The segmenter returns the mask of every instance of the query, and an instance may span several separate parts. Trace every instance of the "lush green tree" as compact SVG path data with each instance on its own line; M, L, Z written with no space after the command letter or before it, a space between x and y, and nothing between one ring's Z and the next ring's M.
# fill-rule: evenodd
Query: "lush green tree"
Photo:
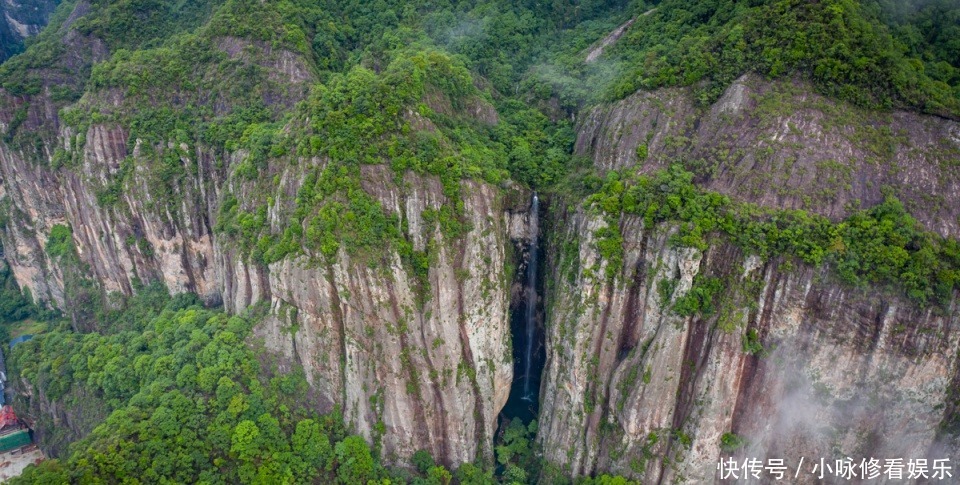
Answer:
M419 450L413 454L411 458L411 462L416 469L421 473L427 473L432 468L436 466L435 460L428 450Z
M467 485L491 485L497 483L494 478L492 470L486 470L483 468L470 463L465 463L458 469L455 475L460 484Z
M338 483L347 484L365 483L369 480L375 479L375 463L368 445L362 437L353 435L336 444L335 449L337 475Z
M65 406L82 405L78 400L98 399L108 407L106 418L90 434L73 444L65 458L47 461L25 473L23 483L105 481L120 481L133 477L146 482L273 483L325 482L338 477L345 483L378 479L385 474L365 441L357 435L334 445L331 439L344 440L344 427L340 415L320 416L300 405L307 387L302 372L275 376L269 368L264 370L255 350L244 343L252 321L193 306L183 307L184 298L167 298L167 303L152 312L137 307L118 314L123 325L101 325L114 332L81 334L66 330L52 330L16 347L9 360L11 370L33 386L33 396L60 400ZM157 296L146 292L143 296L150 302Z
M834 224L826 218L801 211L764 209L750 204L733 202L720 194L702 191L693 184L693 175L676 164L651 176L626 177L619 174L609 174L602 188L587 198L587 204L609 217L608 226L597 231L598 247L602 256L612 263L611 278L619 271L622 243L615 221L622 213L640 215L649 226L664 222L677 223L680 229L673 239L673 244L705 250L710 234L722 234L745 249L762 257L789 256L811 265L829 264L841 280L853 285L884 285L901 292L920 305L947 305L960 285L960 261L955 240L942 238L927 231L908 213L900 202L891 196L871 209L856 211L844 221ZM723 283L715 278L699 275L689 293L675 302L674 311L682 315L713 314L715 296L722 293Z

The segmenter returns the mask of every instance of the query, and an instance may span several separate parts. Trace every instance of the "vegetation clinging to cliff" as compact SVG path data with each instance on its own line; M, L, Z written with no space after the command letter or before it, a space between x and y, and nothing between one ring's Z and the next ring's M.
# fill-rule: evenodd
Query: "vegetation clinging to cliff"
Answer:
M30 301L20 290L17 286L8 266L4 262L0 262L0 342L4 341L6 326L1 324L23 320L33 313L33 308ZM0 245L0 252L2 252L2 245Z
M674 237L674 244L706 250L708 235L718 233L760 257L790 256L815 266L828 264L842 281L855 285L875 284L897 289L919 304L948 304L960 288L960 242L943 238L923 229L898 200L891 196L875 207L857 212L837 224L824 217L801 211L765 209L751 204L733 202L726 196L701 190L693 184L693 175L676 164L651 176L632 175L610 172L599 191L589 197L587 202L613 218L605 233L599 234L601 246L609 239L608 232L615 232L616 217L623 213L641 216L648 228L664 222L678 223L680 229ZM606 258L617 262L617 247L607 249Z
M118 124L128 130L130 154L140 144L139 161L130 156L98 195L103 206L121 203L125 184L143 176L156 203L176 208L199 146L212 149L218 168L231 172L216 229L262 265L305 251L331 258L341 250L382 256L387 243L420 278L429 270L431 248L416 252L405 236L403 215L388 215L361 183L364 165L389 164L398 180L410 172L438 177L447 201L441 209L423 213L425 221L453 238L469 229L462 219L462 179L478 179L494 184L510 178L538 188L552 185L569 167L573 131L558 109L553 120L520 100L529 94L516 86L532 64L554 62L543 46L562 28L605 13L591 34L610 26L623 2L447 2L251 0L167 2L153 1L91 2L94 12L74 25L77 32L103 42L111 55L107 62L74 66L76 82L62 83L47 70L71 52L50 32L26 55L3 67L0 77L13 95L39 95L47 85L54 103L74 102L86 93L80 105L62 112L65 124L75 129L72 150L82 151L84 133L94 124ZM70 389L92 389L115 413L68 457L43 466L32 479L83 480L91 476L195 481L222 475L237 481L320 480L350 482L386 477L362 439L345 436L341 424L286 405L303 393L300 377L266 383L255 374L258 366L242 343L248 322L196 309L179 309L150 320L88 336L59 330L22 348L40 350L23 368L50 395L63 398ZM665 1L610 51L617 64L599 67L601 80L615 79L613 87L577 81L578 96L589 90L616 99L641 88L692 84L704 102L713 101L731 80L750 69L772 76L807 75L827 94L870 107L906 106L939 114L956 114L957 66L950 42L921 38L906 55L897 40L909 35L910 22L892 38L867 9L852 1L699 2ZM612 176L594 201L609 214L634 213L653 223L680 222L677 244L703 248L709 234L720 232L761 256L791 255L811 264L831 264L843 280L855 284L900 284L915 302L947 301L959 285L957 244L925 234L893 198L838 224L802 212L766 211L695 190L687 173L673 172L648 179ZM507 480L533 477L537 467L520 426L516 427L499 451ZM686 315L709 310L723 283L701 277L673 310ZM304 91L270 78L279 51L303 60ZM271 220L287 165L304 178L289 212ZM19 107L5 137L46 157L34 134L20 131L29 110ZM75 252L68 226L57 226L50 236L47 252L61 261ZM599 234L602 252L618 270L623 240L613 223ZM60 148L53 157L52 169L75 170L83 158ZM420 479L442 482L451 478L442 467L422 466ZM461 481L489 483L490 472L463 466ZM210 353L230 363L222 368L205 362ZM89 300L71 298L67 305L90 308ZM532 96L549 99L556 93L533 90ZM497 124L482 112L496 106ZM636 153L646 159L645 144Z
M170 298L161 284L152 284L111 313L99 315L102 333L77 333L53 317L48 323L53 329L15 347L8 360L11 374L20 377L31 390L16 397L18 415L34 417L49 438L76 439L63 455L29 468L11 483L84 483L90 480L193 483L407 483L437 485L455 483L478 485L525 483L544 472L550 481L570 482L535 457L532 438L537 426L513 421L496 453L505 470L498 479L487 465L467 463L451 473L423 450L413 455L414 470L385 468L379 461L378 451L359 436L351 434L337 410L327 415L317 414L302 371L279 372L275 361L248 337L256 318L232 316L199 307L195 295L185 294ZM60 412L73 416L74 425L96 416L74 416L92 406L104 416L86 436L73 436L74 430L60 430L49 413ZM577 482L585 484L630 485L633 481L605 475ZM66 443L48 443L44 445L63 450ZM57 403L59 411L49 409L40 403Z
M441 213L444 229L461 233L459 180L469 177L495 183L508 178L542 188L557 182L568 169L573 131L564 119L553 120L518 99L558 94L540 84L543 67L558 63L587 76L574 81L577 91L619 97L641 88L694 83L704 101L715 99L731 80L750 69L774 76L804 73L828 94L876 108L903 105L945 114L956 106L957 65L942 32L950 26L930 21L929 10L902 19L892 34L880 21L886 9L851 0L807 3L783 0L751 4L721 0L695 3L666 0L641 17L610 50L597 79L583 63L581 45L620 18L628 2L439 2L374 2L284 0L268 3L245 0L207 1L188 4L155 1L95 2L70 28L103 41L113 54L84 77L85 64L75 73L83 82L63 86L89 93L81 105L63 112L63 120L76 131L71 150L82 151L86 129L93 124L116 123L129 129L128 153L139 143L139 161L127 160L97 194L102 204L118 204L134 176L147 178L152 204L176 208L198 147L212 148L217 157L246 153L230 171L264 197L241 205L226 203L221 229L239 237L240 246L260 262L271 262L309 246L327 255L345 235L383 234L365 240L389 241L382 208L359 190L327 192L311 201L299 199L297 211L279 229L266 227L266 209L273 204L278 176L270 161L323 156L358 187L358 164L389 163L400 176L407 170L440 176L448 202ZM63 61L64 50L55 34L47 31L33 48L1 69L0 78L12 93L39 93L35 80L56 85L62 80L32 76ZM307 82L295 88L270 76L271 64L283 49L297 55ZM322 215L344 210L358 223L337 235ZM26 149L45 157L31 133L19 137L14 122L6 135ZM456 115L464 112L494 110L501 115L494 126ZM79 158L58 147L53 165L76 164ZM122 93L122 109L96 100L111 93ZM635 1L629 8L637 15L653 6ZM899 39L909 39L910 54L928 60L912 62ZM303 239L311 223L315 237ZM306 98L299 110L291 105ZM563 29L583 24L565 35Z

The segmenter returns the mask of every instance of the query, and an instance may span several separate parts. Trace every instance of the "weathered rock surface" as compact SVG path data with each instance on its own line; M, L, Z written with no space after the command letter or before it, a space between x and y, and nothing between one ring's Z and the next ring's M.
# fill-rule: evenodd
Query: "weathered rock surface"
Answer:
M49 17L61 0L5 0L0 5L0 62L21 51L24 40L39 33L42 28L47 25Z
M241 263L235 265L232 281L239 282L225 293L227 308L238 309L257 301L269 301L272 314L254 330L268 348L288 357L290 365L302 365L308 380L325 400L317 406L326 411L339 404L348 422L361 434L382 444L385 456L391 460L404 459L423 448L447 464L459 464L480 457L492 458L492 444L497 415L507 400L513 372L509 334L509 284L504 275L508 244L507 219L498 190L486 184L463 182L463 200L471 230L459 241L446 241L437 228L424 225L423 212L446 203L439 180L407 174L402 189L393 182L392 170L381 165L364 168L364 187L388 212L406 217L409 241L420 251L430 242L440 250L430 267L425 302L421 302L422 282L405 267L399 254L385 247L387 263L374 268L340 250L334 262L320 263L307 256L284 259L260 274ZM281 180L303 180L296 171L283 174Z
M59 261L45 250L52 228L69 224L83 273L104 293L131 294L140 282L162 281L172 293L195 292L210 304L222 303L229 312L239 312L256 305L268 305L271 311L254 332L270 349L279 352L287 366L302 366L322 412L338 406L351 426L380 447L388 461L406 461L414 451L426 448L440 461L453 466L479 458L491 459L496 416L505 403L512 378L509 318L508 246L525 234L523 211L506 208L506 190L482 183L462 183L463 216L471 229L461 238L450 240L425 221L424 212L449 203L437 178L408 174L399 186L390 167L366 166L361 176L363 189L400 220L415 250L437 247L425 283L407 271L398 253L386 247L376 260L388 262L374 266L342 249L333 262L308 253L289 257L268 266L256 263L214 229L226 189L242 198L247 188L229 178L230 167L244 158L244 152L225 153L202 146L167 144L147 148L122 125L96 122L78 134L59 121L60 105L45 88L38 94L19 97L1 91L0 127L5 133L14 123L19 133L37 133L37 145L0 142L0 202L8 218L1 235L13 276L36 300L62 309L73 305L69 281ZM264 93L266 105L289 107L304 97L315 76L299 56L265 44L224 37L215 45L237 63L258 63L283 90ZM280 182L268 219L274 230L286 221L307 171L324 163L319 160L302 160L270 168ZM144 152L148 148L178 155L184 175L159 184ZM75 106L120 112L130 107L123 91L105 90L84 98ZM485 123L498 123L494 107L477 101L468 114ZM106 56L94 39L88 39L86 52L78 57L83 63ZM55 162L56 154L82 146L81 152L65 164ZM213 98L215 112L228 112L230 107ZM61 414L53 403L37 413ZM123 184L115 200L110 197L112 185ZM78 436L90 430L80 426Z
M735 82L715 104L700 108L690 89L680 88L637 93L617 103L598 107L581 117L575 152L593 158L596 166L608 170L637 166L643 172L653 172L680 159L699 176L697 182L708 189L773 208L804 209L838 220L858 206L870 207L884 200L884 188L889 186L923 224L942 235L960 236L960 122L900 111L885 113L866 111L816 95L813 88L801 82L770 82L746 76ZM647 159L638 160L637 147L647 146Z
M228 175L244 154L171 144L153 148L177 154L186 175L160 188L139 163L143 143L117 124L97 123L76 134L59 122L59 106L45 86L39 94L21 97L0 92L0 132L15 124L37 136L32 148L0 141L0 208L8 218L0 236L15 280L38 300L62 308L70 303L62 268L45 250L52 227L67 223L88 276L105 292L131 293L139 281L162 281L171 292L192 292L235 313L260 304L271 309L254 334L281 357L286 369L303 368L320 411L340 407L349 423L397 463L423 447L448 466L490 456L497 415L507 399L512 378L509 320L511 242L527 238L527 216L509 201L508 189L462 181L463 213L470 231L453 241L425 221L424 212L449 203L437 178L406 173L399 181L387 166L364 166L361 188L403 223L404 236L416 249L437 248L425 280L411 273L395 250L386 246L374 266L342 249L330 260L305 251L265 266L252 260L214 229L226 190L242 199L260 197ZM713 478L723 433L734 433L750 440L745 454L756 457L921 456L936 442L939 424L954 409L949 390L957 379L958 303L944 311L922 310L882 291L850 289L831 281L827 270L785 267L783 260L761 261L721 242L702 253L668 245L669 227L645 228L638 218L621 218L626 264L608 281L592 234L605 222L575 208L550 217L546 292L547 366L544 370L539 440L548 459L579 475L611 470L652 482L701 482ZM687 89L646 92L589 112L581 119L576 150L604 169L635 167L647 172L684 159L706 188L767 206L806 209L839 219L854 206L878 203L889 185L927 227L945 236L960 236L960 124L908 113L870 114L825 100L803 85L743 78L710 108L698 107ZM237 63L258 63L289 90L265 95L267 105L290 107L303 96L314 75L296 55L259 43L224 37L216 46ZM272 230L282 229L307 171L323 167L323 159L298 159L272 165L268 174L278 181L266 218ZM729 290L716 315L680 318L670 308L700 273L721 278ZM69 61L83 66L108 56L102 42L70 33ZM476 99L465 108L479 123L496 124L499 116L490 104ZM114 202L103 196L131 159L135 170ZM84 140L81 157L68 167L53 164L58 147L67 150ZM123 110L124 93L105 91L93 102ZM449 101L433 94L425 100L435 111L453 110ZM437 128L411 112L410 125L425 132ZM37 412L69 420L53 402ZM744 352L752 331L765 352ZM85 421L68 426L79 437L92 425ZM229 111L222 99L211 99L216 114ZM637 160L640 145L647 145L647 159Z
M781 260L762 262L727 244L715 244L704 255L695 250L673 248L667 243L670 228L643 228L640 220L629 216L619 221L625 240L625 263L614 283L601 279L603 265L591 234L604 222L579 211L568 215L561 241L580 240L579 252L562 255L556 248L550 253L555 285L546 297L552 301L547 323L547 359L539 439L549 460L569 466L574 475L610 471L641 478L645 483L702 482L715 478L723 433L735 433L751 444L740 456L764 458L925 457L934 443L949 400L948 387L957 370L960 321L955 303L943 315L933 310L919 310L903 300L877 292L851 289L832 282L827 271L808 268L787 269ZM688 291L696 274L722 278L726 289L719 311L711 317L680 317L670 310L674 302ZM754 331L765 351L751 354L743 350L747 332ZM662 296L657 286L676 287L671 294Z
M544 373L539 441L547 459L578 475L612 471L640 479L645 483L699 483L716 480L722 438L727 432L746 439L747 447L732 453L742 458L824 459L852 458L940 458L947 439L940 426L954 414L953 382L958 372L960 316L956 295L948 309L923 309L880 289L853 289L831 279L829 268L816 269L775 259L764 262L723 241L714 241L705 253L668 244L671 227L643 227L642 219L625 215L617 222L624 239L624 264L609 281L593 233L607 222L574 204L564 213L554 214L548 260L547 364ZM946 236L957 237L960 196L955 158L959 145L960 124L906 113L870 115L822 99L792 84L770 84L746 78L731 87L720 101L707 109L696 108L688 92L680 89L638 94L621 102L594 110L583 119L576 150L604 169L634 168L649 173L678 159L691 161L705 187L766 206L806 209L839 219L859 200L866 207L882 200L881 186L890 185L927 227ZM680 317L671 308L690 289L697 274L721 279L725 288L715 315ZM648 145L649 158L637 160L637 146Z

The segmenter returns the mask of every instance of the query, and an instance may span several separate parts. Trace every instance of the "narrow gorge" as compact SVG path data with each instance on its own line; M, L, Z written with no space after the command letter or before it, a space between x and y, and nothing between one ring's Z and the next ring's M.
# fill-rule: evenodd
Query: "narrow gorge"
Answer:
M208 0L194 2L65 0L0 5L0 279L0 337L8 370L3 395L46 459L25 469L17 483L530 483L551 484L720 483L722 460L784 460L797 471L798 460L955 460L960 445L960 58L952 39L960 9L946 1L710 1L403 2ZM842 483L842 477L815 478L806 463L797 483Z
M511 305L511 324L514 370L514 379L508 399L501 413L506 419L518 419L527 423L537 418L539 409L542 371L544 363L543 334L543 273L540 268L545 258L542 254L542 229L539 221L543 210L538 195L535 191L532 196L527 214L525 247L521 248L515 280L518 287L512 292Z

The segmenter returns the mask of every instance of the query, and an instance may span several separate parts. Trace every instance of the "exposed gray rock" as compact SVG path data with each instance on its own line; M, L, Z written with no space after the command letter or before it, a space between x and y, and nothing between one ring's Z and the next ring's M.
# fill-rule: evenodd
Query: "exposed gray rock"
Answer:
M770 207L808 210L837 220L850 213L852 208L873 206L883 200L885 187L890 187L924 225L943 236L960 237L960 147L960 122L902 111L883 113L867 111L817 95L812 87L801 82L779 81L775 83L746 75L733 84L715 104L706 107L698 106L691 89L681 88L642 91L616 103L600 106L581 116L575 153L593 158L597 166L607 171L635 167L646 174L681 160L698 175L698 182L708 189ZM646 144L648 157L638 161L637 147Z
M579 252L565 255L555 247L550 251L551 281L557 282L547 298L552 301L547 319L547 365L545 370L539 440L548 460L568 467L576 475L611 471L641 479L646 483L700 483L715 479L722 434L733 432L751 444L737 456L764 458L923 457L936 445L939 426L949 403L948 384L957 371L960 321L955 302L947 311L921 310L898 297L846 287L831 280L828 271L804 267L789 270L780 260L762 262L725 243L714 244L703 256L694 250L672 248L668 242L670 227L644 228L639 218L625 217L620 220L626 251L615 281L608 281L592 233L604 223L582 210L564 215L561 240L579 240ZM689 281L698 273L723 279L725 290L717 315L682 318L670 309L689 288ZM765 351L750 355L743 344L747 331L754 332ZM664 299L657 286L675 280L675 290Z
M50 15L61 0L5 0L0 3L0 63L13 55L20 52L26 39L39 33L41 29L47 25Z

